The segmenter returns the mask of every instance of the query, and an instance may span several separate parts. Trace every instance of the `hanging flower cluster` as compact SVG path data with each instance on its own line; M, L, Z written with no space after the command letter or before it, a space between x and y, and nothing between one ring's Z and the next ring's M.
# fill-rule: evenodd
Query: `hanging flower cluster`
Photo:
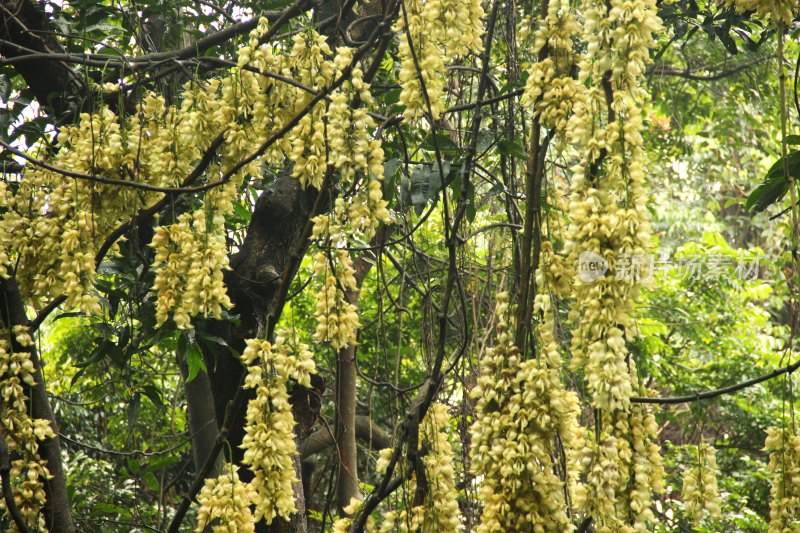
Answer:
M341 188L355 188L356 192L347 203L341 197L335 200L333 209L329 213L315 217L312 235L326 250L315 254L315 273L320 289L315 311L318 324L314 335L317 340L330 342L335 349L354 344L359 324L355 306L347 300L347 294L358 291L352 258L346 248L350 240L370 242L380 224L391 220L382 189L384 153L379 140L371 138L370 132L377 126L364 107L373 103L369 87L363 80L363 73L359 67L353 67L348 80L331 95L331 102L326 113L330 160L339 171ZM352 49L338 48L333 69L340 77L352 62ZM365 187L359 181L366 176Z
M154 285L157 290L156 315L158 323L165 321L171 312L176 325L180 328L191 327L191 316L202 315L220 316L223 307L229 309L232 305L223 282L223 270L229 267L225 238L224 225L208 227L206 210L199 210L192 213L185 213L179 216L177 223L156 228L151 245L155 250L154 264L162 265L157 271Z
M249 528L263 519L269 525L277 515L287 518L296 511L293 486L297 481L294 462L297 450L294 432L295 422L289 401L288 382L292 380L305 387L310 387L311 374L315 372L313 356L307 346L301 343L293 346L286 331L277 331L274 344L264 340L249 339L241 358L249 370L243 387L255 389L257 395L249 401L246 414L245 433L241 446L245 450L242 462L254 474L251 483L241 483L236 469L224 473L214 480L208 480L198 500L201 505L198 522L198 532L211 520L219 519L222 528L228 523L247 523ZM254 531L250 529L215 529L215 531Z
M558 475L561 451L556 444L557 436L565 448L571 449L578 438L577 418L580 409L577 395L564 389L560 377L560 354L553 338L545 333L546 356L522 362L509 333L509 309L507 293L502 293L497 296L495 345L480 359L480 377L470 396L477 401L475 419L472 429L472 465L476 476L484 476L479 491L483 507L479 532L532 530L565 531L570 529L563 479ZM540 296L537 300L537 311L544 311L550 300Z
M337 350L345 346L355 344L359 321L356 306L346 299L345 291L354 291L358 290L351 258L347 250L336 250L334 261L329 261L328 256L323 252L318 252L315 256L315 274L324 281L316 304L315 313L318 324L314 334L315 338L321 342L328 341Z
M334 521L332 529L333 533L348 533L353 521L352 517L356 515L363 506L364 502L354 497L349 504L343 510L347 516L342 517ZM373 518L369 517L365 525L365 533L373 533L375 530L375 522Z
M440 531L457 532L462 530L459 507L456 499L455 474L453 451L448 438L450 417L444 404L432 403L429 408L420 426L419 439L419 449L425 473L425 500L421 505L413 506L406 505L399 509L385 512L379 531L385 533L394 531L413 532L436 532ZM376 468L379 472L385 470L393 450L390 448L382 451ZM406 492L411 495L416 493L418 480L414 476L409 480Z
M573 368L583 367L595 407L610 410L627 408L632 391L626 340L636 334L632 319L632 299L637 295L635 281L617 278L614 269L616 257L643 255L650 240L650 227L646 210L646 191L644 187L644 155L642 145L642 109L647 93L640 85L656 32L661 29L654 0L621 1L584 0L581 10L585 17L583 33L588 52L580 63L580 81L588 87L584 99L577 102L568 126L568 139L583 151L582 162L575 167L570 205L571 220L566 246L570 261L579 269L573 292L574 303L569 318L577 324L572 337ZM585 275L580 265L600 261L609 265L609 271L598 277Z
M257 497L251 485L240 480L237 466L226 464L223 468L222 473L215 478L207 478L197 497L200 507L197 517L197 525L195 531L199 533L205 531L210 524L212 533L255 533L255 522L250 508L251 504Z
M697 462L683 473L682 499L684 503L686 514L696 521L700 520L706 511L710 516L717 518L721 517L717 479L719 471L717 466L714 448L704 443L697 445Z
M304 186L310 186L320 189L329 164L326 155L326 132L325 105L315 105L313 110L304 116L292 132L290 157L294 164L293 175L299 179ZM293 69L299 74L298 81L308 84L316 90L325 86L334 78L334 65L327 59L333 54L324 37L311 33L308 38L301 34L294 37L294 45L290 55ZM314 95L307 93L296 94L299 99L292 107L297 106L298 111L309 104Z
M356 294L359 289L351 256L346 247L350 238L359 242L368 242L374 235L380 223L390 221L390 214L382 195L381 180L371 179L366 194L357 193L348 206L342 198L337 198L331 211L327 214L318 216L313 219L312 237L326 247L314 255L314 273L320 288L315 309L317 324L314 336L319 342L329 342L333 348L338 349L355 343L359 320L355 305L348 298L348 294Z
M792 23L797 6L796 0L725 0L725 5L733 5L738 13L750 12L754 12L758 18L775 23L782 23L789 26Z
M657 437L658 427L652 412L644 405L632 405L628 411L601 412L600 433L584 448L581 460L586 479L575 491L575 506L588 516L592 516L599 532L623 532L627 533L652 531L655 523L655 517L652 510L654 493L663 492L664 474Z
M800 437L795 432L788 429L770 428L767 432L767 436L764 449L770 453L769 470L773 476L771 491L770 512L770 533L780 533L800 530Z
M350 73L349 79L331 94L331 101L327 111L330 160L339 171L342 181L347 184L353 183L357 172L372 176L376 180L382 178L384 154L379 140L371 138L370 132L377 126L367 111L367 107L374 102L368 84L363 81L363 73L362 68L355 66ZM352 48L340 47L333 61L335 72L338 76L342 76L352 62L353 52ZM359 101L361 105L353 106L354 101Z
M27 406L28 399L23 386L34 386L36 372L29 352L21 350L34 346L26 326L15 326L9 329L0 322L0 331L5 332L0 338L0 423L4 440L12 459L9 475L12 482L13 497L16 505L29 528L33 530L45 530L41 510L45 503L45 483L51 477L43 460L38 456L38 442L55 437L55 433L48 420L31 418L28 413ZM20 349L14 350L9 332ZM5 501L0 498L0 509L5 509ZM16 525L12 524L12 531L16 531Z
M297 482L293 458L297 453L294 432L295 421L291 409L287 384L290 379L305 387L310 387L310 376L315 370L313 355L305 345L299 344L295 350L287 341L286 332L278 332L274 345L266 341L249 340L241 358L249 367L244 387L256 389L256 397L249 402L246 415L245 434L241 447L245 450L243 464L248 465L255 477L251 483L257 497L255 501L255 520L265 519L268 525L276 515L287 517L296 510L292 485Z
M201 178L218 185L205 193L202 206L195 211L170 213L168 223L156 228L154 240L158 322L172 316L180 327L189 327L192 315L220 316L222 309L230 305L222 277L228 265L224 223L246 175L259 176L265 163L275 167L292 160L292 173L306 186L320 187L330 167L340 172L343 190L353 191L355 198L345 209L352 226L368 238L380 222L389 218L381 188L383 153L380 140L371 138L376 126L364 107L372 103L368 87L349 47L331 51L324 37L310 30L295 35L289 47L259 41L267 31L267 19L261 19L238 54L237 67L221 78L185 83L178 106L167 106L163 97L146 93L134 113L121 118L103 106L93 114L83 113L77 125L63 128L58 137L59 151L46 159L54 167L102 178L160 187L180 187L215 141L222 140ZM91 180L67 178L52 170L30 163L17 191L0 184L0 197L7 208L0 218L0 260L3 266L14 266L24 297L35 306L61 294L67 296L65 306L96 315L102 311L93 287L96 276L95 256L112 230L162 197L160 193ZM286 135L280 135L290 121L309 106L315 95L346 75L348 79L325 100L318 101ZM355 173L365 173L369 179L356 185ZM44 146L33 146L32 154L45 153Z
M551 0L548 5L548 13L544 20L539 22L532 53L547 56L529 66L529 75L522 98L523 105L533 106L534 113L545 127L554 128L562 141L575 102L583 96L583 90L580 84L570 73L573 63L573 40L580 28L569 5L569 0Z
M425 94L430 103L432 119L437 120L444 110L443 96L445 65L450 61L469 52L479 53L483 47L481 39L483 32L482 18L485 14L480 0L408 0L403 3L405 14L399 17L393 28L394 32L401 32L399 48L400 64L399 80L401 87L400 102L406 106L405 120L414 120L425 115L428 110ZM424 83L424 95L420 75Z

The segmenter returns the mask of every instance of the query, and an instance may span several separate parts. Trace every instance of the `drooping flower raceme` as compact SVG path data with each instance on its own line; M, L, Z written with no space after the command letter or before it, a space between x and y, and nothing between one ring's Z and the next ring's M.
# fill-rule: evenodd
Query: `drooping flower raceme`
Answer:
M766 21L770 21L776 24L781 23L789 26L792 22L798 6L796 0L725 0L725 5L733 5L737 12L741 13L751 11L755 13L757 17Z
M268 525L277 516L287 517L296 510L293 485L297 480L294 461L297 451L294 433L295 420L292 413L287 385L290 379L305 387L310 387L310 376L315 370L313 355L304 344L292 347L286 332L278 332L274 345L266 341L249 340L242 356L243 361L248 365L248 374L245 380L245 387L256 389L256 397L248 403L245 426L245 435L241 446L245 451L242 462L255 474L251 486L258 499L254 500L256 520L264 519Z
M33 342L26 326L16 326L9 328L0 322L0 422L4 443L12 457L9 474L15 503L30 530L45 530L44 519L41 511L45 503L45 484L51 477L45 462L38 455L39 442L55 437L55 433L48 420L33 418L28 414L26 388L34 385L36 371L28 349L33 348ZM0 497L0 509L5 509L6 501ZM12 522L10 531L16 531L16 525Z
M470 396L476 400L475 419L472 428L472 465L475 475L483 478L478 488L482 505L480 532L528 530L567 531L571 528L564 491L565 480L557 475L556 458L560 455L558 441L569 451L579 437L577 429L577 417L580 409L577 394L564 390L560 377L560 355L552 337L542 331L546 352L536 359L521 362L519 351L511 339L508 299L505 293L497 295L495 345L480 359L480 377ZM537 311L544 311L550 300L540 296L537 300Z
M579 484L575 491L575 507L588 516L592 516L597 530L601 532L643 532L652 531L656 521L652 510L653 494L663 491L664 472L657 437L658 428L652 412L644 405L632 405L628 411L597 412L601 414L600 433L589 439L580 459L586 479L585 483Z
M786 428L768 428L765 444L765 450L769 452L769 462L768 469L772 476L770 511L770 533L780 533L800 530L800 437L796 432Z
M542 56L527 69L529 73L522 99L523 105L533 106L534 113L545 127L554 128L561 142L565 139L566 126L575 102L583 97L583 90L571 72L573 65L573 40L580 28L568 0L553 0L548 3L547 17L539 22L532 53Z
M721 511L719 505L719 494L717 484L717 478L719 471L717 466L714 448L704 443L697 445L695 461L683 474L682 498L684 503L686 514L696 521L700 520L705 512L714 517L721 517Z
M642 256L651 242L644 184L644 157L641 134L643 105L647 94L641 84L650 49L654 46L654 34L661 28L654 0L613 1L585 0L580 8L585 17L583 35L587 43L587 52L580 64L579 80L588 87L583 99L576 102L567 133L570 141L582 150L582 161L573 168L572 191L569 210L571 218L566 245L570 263L578 269L570 317L576 324L572 339L573 368L584 368L588 386L595 406L607 410L626 409L633 390L626 341L637 334L632 319L632 301L637 295L636 280L617 275L617 261L627 256ZM605 262L609 270L600 276L581 274L581 264Z
M444 110L443 94L445 65L451 60L471 52L478 53L483 49L481 38L483 32L482 19L484 13L480 0L407 0L403 4L407 18L407 25L404 16L399 16L393 30L400 33L399 55L401 60L399 78L401 87L400 102L406 106L405 116L407 120L414 120L425 115L428 111L426 99L430 104L430 112L433 119L438 119Z
M457 532L463 529L461 522L455 483L455 472L453 452L448 436L450 418L445 405L432 402L420 426L419 439L420 458L424 466L425 478L425 501L421 505L411 506L406 503L396 510L390 510L383 513L383 520L378 531L385 533L396 531L427 533L440 531ZM376 467L379 472L385 470L393 450L389 448L381 451L381 456ZM409 480L406 493L415 495L418 481L415 476Z
M255 519L250 508L251 504L257 497L249 483L241 482L238 472L239 468L235 465L225 464L219 476L206 479L203 487L198 494L197 500L200 505L197 517L197 526L195 531L199 533L205 531L210 524L212 533L253 533L255 529Z
M291 379L303 387L310 387L311 373L315 372L313 355L305 344L292 342L288 331L278 331L274 342L250 339L242 355L247 371L244 388L255 389L255 397L248 402L245 423L245 434L241 446L244 450L243 464L253 473L253 479L248 483L240 482L237 467L228 467L215 479L209 479L197 499L201 505L198 515L198 531L215 520L219 521L216 531L253 531L256 523L262 520L269 525L277 515L286 518L297 511L293 486L297 481L295 466L297 447L294 431L295 422L289 401L288 383Z

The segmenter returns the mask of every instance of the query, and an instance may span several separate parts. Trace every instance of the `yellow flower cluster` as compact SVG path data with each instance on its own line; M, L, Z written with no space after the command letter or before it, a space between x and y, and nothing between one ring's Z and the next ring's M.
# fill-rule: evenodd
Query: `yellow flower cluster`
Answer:
M579 482L581 453L585 446L585 437L578 421L579 411L579 401L575 392L566 390L561 375L563 365L562 348L557 338L558 331L557 322L558 309L553 300L554 294L562 294L568 292L569 280L562 257L553 253L551 241L543 241L541 252L541 267L536 273L536 286L537 292L534 302L533 313L538 322L534 324L539 358L547 367L551 396L555 402L552 407L563 414L558 431L558 437L565 455L566 470L565 475L570 488L575 491Z
M657 523L652 510L653 500L653 493L662 493L664 488L664 479L665 475L658 440L658 425L651 409L640 404L632 407L629 423L630 427L630 441L633 453L631 469L633 479L629 494L628 503L633 519L633 530L639 532L652 531L653 525Z
M621 411L602 413L602 430L597 440L587 444L583 451L581 460L586 479L575 491L575 505L583 512L593 517L598 531L606 533L617 532L628 533L652 531L656 519L652 511L653 493L663 491L664 474L657 437L658 427L652 412L642 405L633 405L628 412Z
M95 277L95 254L101 243L116 226L159 198L158 194L115 185L65 177L57 172L29 164L16 194L12 195L3 187L4 202L9 208L0 220L0 258L6 264L12 260L17 264L17 278L24 296L37 307L44 299L63 294L67 297L65 306L93 314L100 314L101 308L92 287ZM74 172L162 187L179 185L214 137L223 131L229 119L218 109L222 106L215 94L220 82L212 80L206 90L184 87L185 98L180 110L165 106L164 98L149 94L143 98L136 112L121 120L105 107L93 114L83 113L76 125L63 128L58 137L60 150L47 161L54 166ZM36 154L40 147L32 147L32 153Z
M725 0L725 5L733 5L738 13L748 12L754 12L758 18L775 23L791 24L797 12L798 5L796 0Z
M548 332L541 338L546 344L546 355L537 360L522 361L509 333L509 308L507 294L502 293L497 296L495 345L480 359L480 376L470 396L477 400L475 420L471 430L473 446L471 452L474 474L484 477L478 489L483 506L479 532L534 530L539 531L565 531L571 528L565 497L564 482L556 473L559 469L554 461L559 454L556 444L558 438L569 449L579 437L576 420L580 410L577 395L564 390L560 377L560 355L554 339ZM536 310L544 312L550 299L538 298Z
M568 125L567 138L583 151L583 160L573 169L574 175L569 209L571 217L566 246L570 262L577 266L588 259L602 258L609 266L609 271L597 279L577 277L573 292L574 303L569 318L578 324L572 339L573 369L583 366L595 407L610 410L627 408L632 389L626 341L637 334L632 321L632 300L638 295L635 280L616 278L614 269L616 258L625 255L643 255L651 236L646 204L647 194L644 185L644 155L642 145L642 107L646 93L640 85L656 32L661 28L654 0L621 1L584 0L581 10L585 17L583 32L588 51L580 64L579 81L589 87L583 99L578 101Z
M385 511L379 531L385 533L394 531L411 532L457 532L463 529L461 522L456 490L454 460L452 447L448 439L450 417L444 404L432 403L420 426L419 447L422 452L421 459L424 465L426 488L426 499L423 504L412 508L405 506L400 509ZM381 456L376 467L378 471L384 471L393 450L387 449L381 451ZM417 477L413 477L408 481L407 492L414 495L416 489Z
M575 273L570 269L563 256L555 253L551 240L544 240L541 245L541 251L540 268L536 273L537 290L542 294L551 292L555 295L562 296L568 296L572 285L572 279ZM544 319L548 320L547 314Z
M325 106L318 103L311 112L305 115L291 133L291 144L290 159L294 162L293 176L297 177L304 186L310 185L319 189L322 185L328 166L327 160ZM294 37L294 44L291 55L304 62L293 65L299 75L298 81L309 84L313 89L319 89L329 84L334 74L333 65L326 59L333 53L323 36L313 35L308 40L304 35L300 34ZM312 100L313 95L306 93L296 95L298 102L294 104L298 111Z
M352 517L362 508L364 501L354 498L353 498L348 506L343 509L347 516L338 519L334 521L332 529L333 533L349 533L349 529L353 521ZM375 523L373 517L368 517L365 527L366 533L373 533L375 530Z
M714 448L704 443L697 445L697 463L683 473L682 499L684 503L686 514L694 520L698 522L706 511L710 516L718 518L722 516L719 504L719 494L717 484L717 478L719 471L717 466Z
M770 458L768 469L774 475L771 490L770 515L770 533L794 532L800 530L800 436L788 429L768 428L765 443L765 450L769 452Z
M269 525L277 515L287 518L296 511L293 486L297 481L294 462L297 451L294 430L295 423L289 401L288 383L291 379L306 387L311 387L310 377L315 371L313 355L303 343L294 346L289 342L287 332L278 330L274 344L264 340L247 339L242 358L248 369L244 387L256 390L256 397L249 401L246 414L245 433L241 446L245 451L242 461L254 475L250 484L239 481L238 467L228 466L217 479L208 479L197 499L201 506L198 515L198 532L215 520L219 521L212 531L227 532L254 531L255 524L262 519Z
M482 19L484 12L480 0L407 0L404 4L408 22L407 27L403 16L399 17L392 30L402 33L398 50L401 62L399 76L401 88L400 101L406 107L405 120L414 120L425 115L428 110L420 81L421 75L430 104L432 119L438 119L444 110L443 94L445 66L448 61L471 52L478 53L482 50L481 38L483 31ZM414 59L415 57L419 66L419 74Z
M313 355L305 344L300 344L294 347L289 343L285 332L278 331L274 345L267 341L249 340L241 358L249 366L244 387L256 389L256 397L249 401L246 416L245 435L241 446L245 451L242 463L248 465L254 476L251 486L255 496L255 520L264 518L267 524L271 523L275 516L287 517L296 510L293 488L293 483L297 482L294 459L297 452L294 431L295 420L292 413L287 385L290 379L306 387L310 387L310 376L315 370Z
M212 533L254 533L256 522L250 508L251 504L257 497L249 483L245 483L240 480L237 466L226 464L223 468L223 472L218 477L206 479L203 487L198 494L197 500L200 505L197 517L196 533L205 532L210 524Z
M42 510L46 502L45 482L52 477L45 465L45 461L34 457L24 459L13 460L8 475L14 482L12 489L16 506L29 528L36 531L46 531L46 526ZM11 523L8 532L15 533L19 530L15 523ZM0 504L0 509L5 509L6 505L4 500Z
M356 308L347 298L347 293L357 294L359 289L350 253L345 247L350 238L358 242L370 242L380 224L390 220L387 202L383 199L381 183L382 165L379 178L369 180L365 191L360 191L353 195L348 205L342 198L337 198L330 213L316 216L313 220L312 237L328 248L328 252L318 251L314 257L314 270L320 289L315 309L315 316L318 324L314 336L320 342L328 341L336 349L355 343L359 322Z
M351 257L347 250L336 250L334 259L330 260L326 254L322 252L315 253L315 275L323 281L315 309L315 316L318 324L313 336L320 342L328 341L336 349L355 344L357 331L360 325L356 307L346 299L345 291L354 291L358 289Z
M358 66L352 70L349 80L331 94L331 100L327 111L329 148L330 152L329 157L332 163L339 171L343 182L350 184L355 178L356 172L360 172L378 179L383 178L383 166L384 154L379 140L371 138L370 132L376 128L374 120L368 115L366 106L374 103L368 85L363 80L363 71ZM344 47L339 47L333 62L337 75L341 76L345 68L352 62L353 49ZM359 101L363 105L354 106L353 101Z
M583 453L582 463L586 474L586 481L577 487L575 494L575 504L578 509L593 517L597 530L604 533L624 528L625 520L619 518L617 511L624 499L624 488L630 476L628 468L631 458L631 449L627 440L605 433L598 441L588 440Z
M77 125L63 128L58 137L60 151L46 159L52 166L79 173L161 187L178 187L220 134L224 141L218 150L219 160L212 162L203 176L210 182L225 176L226 183L206 193L199 210L178 215L171 224L157 228L154 240L158 320L163 322L171 313L180 327L189 327L192 315L217 315L230 304L221 278L227 263L223 224L246 175L259 176L265 163L278 168L288 159L294 162L293 173L303 184L319 187L330 164L341 171L343 190L355 190L355 199L347 208L354 226L369 238L380 221L389 219L381 189L383 154L380 141L370 138L376 124L356 102L372 103L360 68L352 70L352 78L331 95L331 105L322 100L286 135L276 141L263 154L233 174L234 166L260 149L263 142L273 137L310 103L315 92L325 88L351 64L353 51L342 47L334 57L324 38L310 30L294 36L291 45L258 42L267 30L267 19L262 19L238 54L237 67L222 77L184 84L179 106L167 106L163 97L144 94L136 112L121 118L102 106L95 114L82 114ZM161 194L87 180L66 178L59 173L30 164L16 192L0 183L0 199L7 208L0 218L0 272L14 264L23 294L35 307L60 294L67 296L66 306L96 315L102 311L94 289L96 252L112 229L161 198ZM362 187L352 187L356 171L370 175ZM296 80L290 84L268 74ZM36 146L31 150L34 155L45 148Z
M151 245L155 250L154 266L157 270L154 285L158 292L156 307L156 317L159 324L165 321L171 312L178 328L191 327L191 317L198 315L211 315L219 317L223 308L230 308L232 304L227 294L223 279L223 270L228 268L228 258L225 240L224 225L209 228L207 224L207 210L199 210L192 213L183 213L175 224L156 227Z
M573 78L570 72L573 62L573 38L580 28L569 5L569 0L552 0L548 5L548 12L544 20L539 22L539 28L536 32L532 53L537 54L546 47L547 56L529 66L529 75L522 98L522 103L533 107L535 116L539 117L544 126L554 128L562 141L575 102L583 97L583 91L577 80Z
M11 338L6 334L0 336L0 422L5 442L12 457L22 457L12 461L9 475L12 482L13 495L16 505L30 529L45 529L41 510L46 501L45 496L44 483L51 477L43 460L38 457L38 441L56 437L52 427L47 420L31 418L28 413L27 404L28 399L23 385L31 386L35 385L35 369L29 352L13 349ZM17 346L24 349L34 345L26 326L15 326L10 330L0 322L0 331L12 333ZM0 509L5 509L5 502L0 499ZM16 531L15 525L11 531Z

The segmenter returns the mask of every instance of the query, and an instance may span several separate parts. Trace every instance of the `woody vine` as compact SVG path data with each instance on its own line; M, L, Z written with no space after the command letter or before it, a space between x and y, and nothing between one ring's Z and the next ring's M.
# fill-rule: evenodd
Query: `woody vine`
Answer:
M22 1L5 3L0 63L39 93L46 89L26 66L48 69L65 90L92 95L57 108L44 101L25 106L20 120L49 116L51 127L35 135L4 137L0 197L0 414L1 525L12 531L84 531L70 484L76 449L131 458L187 456L180 472L160 468L175 480L163 483L127 463L157 504L148 517L112 508L105 527L144 527L160 531L652 531L678 514L692 527L723 518L717 450L701 431L684 449L678 499L664 465L662 404L693 404L776 380L790 392L781 399L782 416L763 430L770 489L768 531L792 531L800 526L800 440L794 420L794 325L790 325L780 367L748 381L677 398L654 386L641 348L640 308L649 286L616 274L618 257L650 255L656 247L648 179L653 64L678 34L658 16L681 2L545 0L524 6L511 1L397 0L329 5L300 0L279 10L256 10L236 24L215 10L204 15L225 27L183 46L118 57L38 36L52 14ZM163 409L184 439L170 448L111 450L76 441L59 430L61 372L75 384L105 364L121 366L127 388L157 404L174 388L174 403ZM759 26L776 44L780 88L782 165L793 208L796 201L787 130L792 108L786 94L785 47L798 11L795 2L727 0L717 7L727 16ZM54 357L52 337L61 320L101 332L93 361ZM602 260L608 270L588 280L578 269L586 255ZM394 413L390 431L359 415L374 408ZM166 376L160 391L130 376L143 369ZM797 245L795 212L780 237ZM789 309L795 304L796 280L789 273L786 288ZM791 274L797 252L781 259ZM96 78L75 76L82 69L100 71ZM313 458L327 448L327 465Z

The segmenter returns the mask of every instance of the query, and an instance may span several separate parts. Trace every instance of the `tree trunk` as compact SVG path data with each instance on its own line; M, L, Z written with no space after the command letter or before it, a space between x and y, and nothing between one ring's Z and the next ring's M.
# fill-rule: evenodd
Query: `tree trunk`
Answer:
M189 428L192 440L192 446L193 458L196 471L200 471L212 450L219 430L215 415L213 398L208 374L201 369L190 382L186 351L178 350L176 354L178 362L184 382L184 389L186 396ZM222 455L217 458L216 464L208 476L213 477L218 475L222 466Z
M356 346L348 346L339 350L336 369L336 406L335 427L339 461L337 469L336 502L340 514L344 514L344 510L349 504L351 500L360 497L358 473L356 434L355 428L357 395ZM358 296L352 296L347 299L352 303L357 304Z
M336 503L340 514L345 514L344 510L350 503L352 499L360 498L361 494L359 486L356 436L356 412L358 379L356 362L357 350L355 344L339 349L336 368L335 431L335 442L337 443L339 460L337 468ZM357 307L361 286L371 269L376 257L374 251L367 251L354 264L357 289L346 294L347 301ZM370 244L371 247L383 246L393 229L382 226Z

